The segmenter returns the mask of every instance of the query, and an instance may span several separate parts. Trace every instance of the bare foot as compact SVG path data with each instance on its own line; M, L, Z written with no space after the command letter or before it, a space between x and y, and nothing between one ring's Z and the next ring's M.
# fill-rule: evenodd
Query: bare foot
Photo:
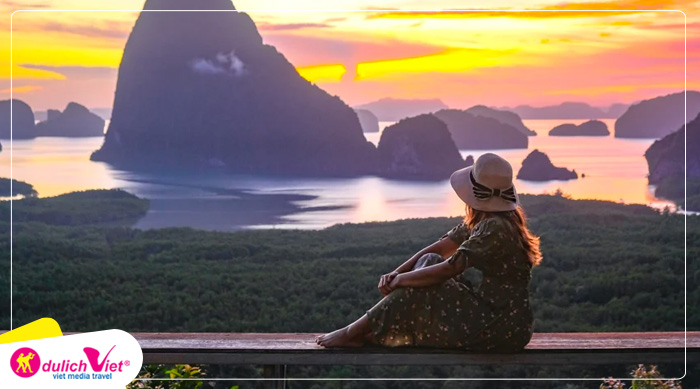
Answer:
M363 342L352 338L348 335L348 331L347 327L345 327L318 337L316 339L316 343L324 347L359 347L363 345Z

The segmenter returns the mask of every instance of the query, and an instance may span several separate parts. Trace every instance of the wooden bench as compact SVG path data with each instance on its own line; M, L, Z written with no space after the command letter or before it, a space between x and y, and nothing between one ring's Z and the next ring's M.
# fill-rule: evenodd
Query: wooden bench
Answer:
M278 379L269 383L271 387L284 387L286 365L489 365L493 364L540 365L578 365L683 363L687 355L688 363L700 363L700 332L688 332L686 338L684 332L624 332L620 333L536 333L524 351L514 354L472 352L450 349L409 348L403 347L324 348L315 344L314 339L319 334L287 333L131 333L140 343L144 356L144 364L154 363L171 364L229 364L264 365L265 377Z

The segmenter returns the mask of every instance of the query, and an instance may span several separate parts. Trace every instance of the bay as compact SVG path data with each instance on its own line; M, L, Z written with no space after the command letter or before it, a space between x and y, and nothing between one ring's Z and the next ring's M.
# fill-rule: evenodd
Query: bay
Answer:
M13 141L10 154L10 141L4 141L0 159L1 175L31 183L43 198L79 190L103 188L120 188L151 201L151 209L135 226L139 228L153 228L185 226L210 230L230 231L245 228L287 228L318 229L339 223L395 220L399 219L462 215L464 206L452 191L447 180L437 181L410 181L386 179L372 176L349 178L299 178L246 175L221 173L166 176L117 170L105 163L89 161L90 154L101 146L102 138L65 138L55 137ZM565 122L579 124L585 120L524 120L524 124L539 134L530 138L528 150L460 150L463 156L471 155L475 158L486 152L494 152L509 160L517 173L524 158L535 148L545 152L555 165L573 169L586 177L577 180L538 182L515 180L518 193L553 193L558 190L575 199L597 199L628 203L646 204L659 208L673 205L653 197L653 188L647 185L647 165L643 155L654 139L616 139L612 135L605 137L550 137L546 134L552 127ZM370 142L377 144L382 133L364 134ZM612 132L615 120L604 120ZM382 130L393 122L380 122Z

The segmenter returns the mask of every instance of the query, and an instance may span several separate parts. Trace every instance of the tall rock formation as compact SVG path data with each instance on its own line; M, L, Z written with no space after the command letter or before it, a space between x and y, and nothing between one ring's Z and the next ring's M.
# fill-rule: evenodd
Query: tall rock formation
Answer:
M699 114L685 126L682 126L674 132L655 142L649 147L645 153L649 169L648 179L650 184L658 184L664 179L671 176L683 176L687 161L687 176L689 180L700 180L700 114Z
M35 124L34 113L28 104L23 101L13 98L12 103L8 100L0 101L0 139L10 139L12 134L12 139L26 139L35 137Z
M653 143L645 153L649 169L648 179L650 184L657 186L655 195L682 203L686 194L688 201L688 209L695 211L700 211L700 113L694 119L674 132ZM687 193L683 189L687 187Z
M365 139L356 113L341 100L303 79L289 62L274 47L264 44L253 21L247 14L236 12L231 0L147 0L143 10L201 9L206 10L225 10L229 12L141 12L128 39L120 66L111 120L103 146L90 158L130 168L150 168L164 166L214 166L240 172L315 175L352 175L373 172L376 168L376 148Z
M493 118L484 116L477 116L463 110L448 109L436 112L434 115L441 120L446 123L454 141L459 149L485 149L489 150L498 149L510 149L527 148L528 144L528 136L523 133L511 125L503 123Z
M421 179L446 179L456 170L466 166L444 122L429 114L425 114L401 120L395 124L384 129L377 147L380 159L381 175L396 178Z
M681 92L642 101L629 107L626 112L615 121L615 137L624 138L661 138L673 132L685 123L686 96ZM687 91L687 119L690 120L700 113L700 91Z

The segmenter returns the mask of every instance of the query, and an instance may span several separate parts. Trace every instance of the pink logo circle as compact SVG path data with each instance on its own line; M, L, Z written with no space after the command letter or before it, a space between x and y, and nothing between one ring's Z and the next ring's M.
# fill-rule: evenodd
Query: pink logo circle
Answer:
M40 368L40 358L37 352L30 348L24 347L15 351L12 356L10 362L11 368L16 375L23 378L27 378L32 376L38 372Z

